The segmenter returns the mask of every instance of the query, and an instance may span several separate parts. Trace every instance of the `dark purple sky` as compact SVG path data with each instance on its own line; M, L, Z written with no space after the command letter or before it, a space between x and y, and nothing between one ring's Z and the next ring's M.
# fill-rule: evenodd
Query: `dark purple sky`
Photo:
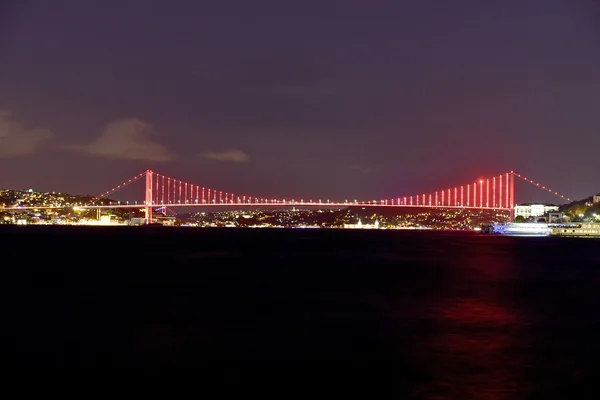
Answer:
M258 196L356 198L381 198L434 190L513 169L579 199L599 190L600 118L600 6L592 0L438 0L390 1L314 0L292 1L76 0L4 0L0 9L0 187L29 188L97 194L148 168L195 183ZM520 202L547 198L528 193Z

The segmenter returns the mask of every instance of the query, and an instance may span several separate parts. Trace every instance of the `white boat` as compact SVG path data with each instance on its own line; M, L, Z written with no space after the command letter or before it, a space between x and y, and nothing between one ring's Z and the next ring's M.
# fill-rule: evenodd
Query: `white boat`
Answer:
M493 228L492 233L496 234L513 235L543 236L547 236L551 233L551 229L548 224L544 223L510 223L506 224L493 224Z

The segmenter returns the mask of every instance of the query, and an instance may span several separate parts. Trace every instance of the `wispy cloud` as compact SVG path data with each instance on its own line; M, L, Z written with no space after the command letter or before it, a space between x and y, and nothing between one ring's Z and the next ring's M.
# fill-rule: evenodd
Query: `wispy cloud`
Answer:
M207 159L226 162L233 162L242 163L250 161L250 156L246 153L238 149L230 149L220 152L208 152L200 154L200 157Z
M0 158L4 158L24 156L34 153L43 143L55 137L54 133L48 129L44 128L34 128L30 129L25 127L22 123L14 119L11 113L7 111L0 111Z
M66 146L67 149L81 151L96 156L119 159L142 160L164 162L172 160L173 156L165 146L155 141L151 138L152 129L151 125L141 120L134 118L128 118L115 121L106 125L100 136L91 142L83 145L74 145Z

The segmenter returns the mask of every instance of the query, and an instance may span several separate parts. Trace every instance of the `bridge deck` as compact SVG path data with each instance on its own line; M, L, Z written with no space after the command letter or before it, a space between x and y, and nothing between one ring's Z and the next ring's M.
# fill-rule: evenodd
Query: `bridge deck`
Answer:
M408 205L369 203L330 203L324 202L302 203L298 202L274 203L239 203L198 203L176 204L157 204L150 206L155 209L165 207L171 208L178 207L281 207L376 207L399 208L421 208L444 209L468 209L510 211L511 208L502 207L456 206L441 205L437 206L433 205ZM147 207L143 204L116 204L112 205L50 206L5 207L0 209L0 211L34 210L49 209L61 209L72 208L81 210L94 209L125 209L127 208L140 209Z

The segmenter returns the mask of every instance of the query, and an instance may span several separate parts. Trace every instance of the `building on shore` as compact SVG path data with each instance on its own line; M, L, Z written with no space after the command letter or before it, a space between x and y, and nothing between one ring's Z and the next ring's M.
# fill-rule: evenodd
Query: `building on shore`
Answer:
M124 226L126 223L119 221L115 215L103 215L98 219L82 219L77 223L80 225L105 226Z
M363 224L361 220L362 219L359 219L357 224L344 224L344 228L347 229L379 229L379 222L377 219L374 224Z
M542 217L546 216L549 212L555 212L559 210L559 206L554 205L540 204L522 204L520 205L515 205L514 212L515 218L521 216L526 219L532 217Z

